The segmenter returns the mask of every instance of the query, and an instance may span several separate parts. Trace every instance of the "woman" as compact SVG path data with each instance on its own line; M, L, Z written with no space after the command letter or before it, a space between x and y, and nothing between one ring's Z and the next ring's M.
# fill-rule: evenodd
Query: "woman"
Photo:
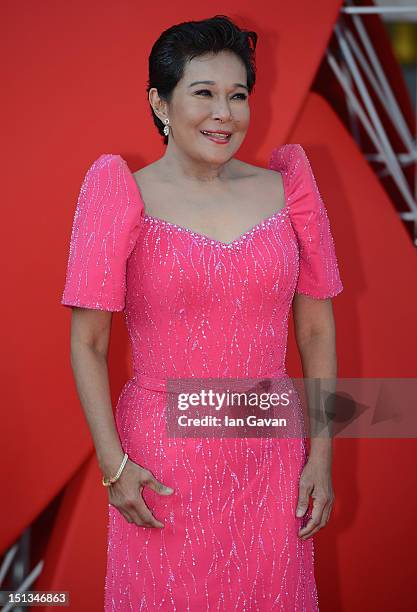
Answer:
M308 461L304 436L275 437L252 434L245 436L167 436L166 425L169 379L183 381L197 379L274 378L286 380L285 359L289 310L292 306L305 377L334 377L336 373L335 334L331 301L342 289L329 221L304 149L296 143L274 148L267 168L254 166L234 158L251 124L248 97L255 83L254 53L258 35L240 29L224 15L205 20L179 24L165 31L155 43L150 56L148 97L154 121L167 146L164 156L133 174L119 154L103 154L89 167L81 189L74 220L65 288L61 304L73 307L71 355L74 373L109 495L109 523L105 610L318 610L312 536L328 522L332 501L330 440L312 439ZM134 376L123 387L113 419L106 362L112 312L124 310L132 348ZM312 515L307 514L310 493L314 499Z

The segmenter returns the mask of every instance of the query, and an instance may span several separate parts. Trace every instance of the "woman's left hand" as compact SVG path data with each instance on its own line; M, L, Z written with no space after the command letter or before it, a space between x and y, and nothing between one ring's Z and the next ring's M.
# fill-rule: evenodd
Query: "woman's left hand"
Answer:
M312 536L323 527L327 524L334 500L334 495L331 476L331 467L327 459L314 458L310 456L306 463L301 474L299 484L299 493L296 516L301 517L305 515L309 504L309 496L313 497L313 507L311 517L303 528L299 530L298 535L300 539L305 540Z

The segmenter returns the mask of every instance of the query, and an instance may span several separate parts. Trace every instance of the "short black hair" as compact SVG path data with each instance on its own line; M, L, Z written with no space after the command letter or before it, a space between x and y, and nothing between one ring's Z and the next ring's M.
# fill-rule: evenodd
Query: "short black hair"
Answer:
M162 33L153 45L149 58L149 75L147 87L147 94L151 88L156 88L160 97L169 103L172 98L173 90L184 74L185 63L194 58L209 53L218 53L224 50L230 50L240 57L246 67L248 92L251 93L255 84L256 77L255 52L258 36L256 32L239 28L230 18L224 15L216 15L203 20L183 22L170 27ZM159 132L164 138L164 144L168 144L168 137L163 134L164 125L154 112L150 104L153 120Z

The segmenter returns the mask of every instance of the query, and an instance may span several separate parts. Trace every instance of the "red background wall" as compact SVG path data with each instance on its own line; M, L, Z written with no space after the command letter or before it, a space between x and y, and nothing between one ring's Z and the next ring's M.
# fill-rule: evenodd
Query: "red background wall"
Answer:
M2 82L8 84L3 99L3 234L1 242L4 296L2 302L2 442L0 552L12 543L63 487L67 487L53 532L47 534L44 572L35 588L70 590L73 610L102 609L107 495L101 483L87 426L76 396L69 360L70 311L59 304L62 293L72 219L81 179L90 163L102 153L121 153L134 171L165 152L151 118L146 96L147 58L153 43L163 29L181 21L225 14L260 34L257 56L258 80L251 102L253 124L237 157L265 167L272 148L284 142L300 142L307 150L331 219L345 291L333 301L338 331L339 376L416 377L415 351L417 298L415 289L416 253L394 207L338 117L322 97L309 91L334 25L340 2L332 0L294 2L213 1L202 11L184 0L160 6L133 1L5 1L1 4ZM417 605L414 583L416 538L413 527L416 504L415 440L339 440L335 442L334 481L336 500L330 523L315 537L317 582L322 610L409 610ZM109 364L114 402L129 373L129 353L122 315L114 314ZM288 360L290 372L301 373L291 331Z

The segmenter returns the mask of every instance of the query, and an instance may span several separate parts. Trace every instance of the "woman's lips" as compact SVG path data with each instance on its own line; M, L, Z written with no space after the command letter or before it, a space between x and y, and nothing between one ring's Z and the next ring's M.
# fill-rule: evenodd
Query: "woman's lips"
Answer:
M206 133L201 132L202 135L212 141L218 144L226 144L230 141L231 135L230 135L226 138L219 138L218 136L205 134Z

